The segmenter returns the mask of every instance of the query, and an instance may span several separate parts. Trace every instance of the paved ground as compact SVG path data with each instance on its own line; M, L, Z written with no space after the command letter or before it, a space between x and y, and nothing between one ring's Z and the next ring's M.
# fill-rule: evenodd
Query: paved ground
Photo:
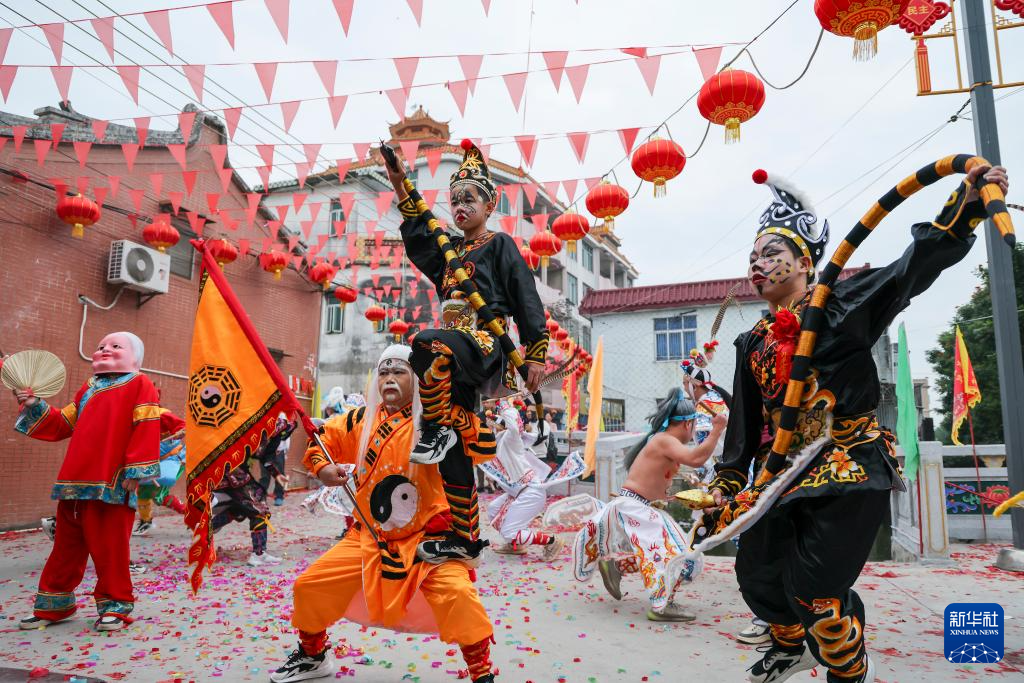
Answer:
M312 517L298 506L302 495L294 495L274 516L269 549L287 559L279 567L254 569L243 564L248 555L248 528L235 524L218 534L222 560L197 598L188 593L184 563L187 535L177 520L162 516L150 537L134 540L134 554L151 568L135 582L139 597L135 624L123 632L101 635L90 630L91 599L80 598L80 616L74 622L31 633L17 630L16 621L26 614L50 542L39 532L0 534L0 661L7 666L110 680L149 682L194 681L262 681L294 645L289 620L292 578L332 543L339 521L331 516ZM523 557L487 555L477 584L495 625L493 656L504 682L741 681L759 653L733 642L732 635L747 624L747 614L736 591L730 558L709 558L706 572L690 596L699 620L689 625L654 625L645 620L641 586L634 581L622 603L611 600L600 585L580 585L570 578L568 549L556 562L546 563L536 553ZM1024 577L1009 576L992 567L995 546L959 546L954 567L930 568L888 563L869 564L857 587L869 610L869 647L877 659L879 682L931 681L1024 680ZM416 681L427 683L456 680L463 663L457 649L434 638L340 624L331 631L345 676L361 681ZM1006 659L999 665L953 665L942 659L942 612L953 601L1000 602L1007 613ZM0 681L26 680L26 673L13 678L0 669ZM90 569L82 586L89 591L95 579ZM807 672L791 680L811 681Z

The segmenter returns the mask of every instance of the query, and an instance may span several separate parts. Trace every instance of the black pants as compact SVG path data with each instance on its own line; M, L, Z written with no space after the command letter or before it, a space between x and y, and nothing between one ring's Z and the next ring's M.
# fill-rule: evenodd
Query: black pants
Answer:
M269 496L271 492L271 487L274 486L274 494L275 498L283 498L285 493L285 488L273 477L273 473L266 467L261 464L261 476L259 482ZM272 461L278 472L283 473L285 469L286 452L278 451L273 456Z
M502 356L493 337L482 333L478 336L459 329L429 329L418 333L414 340L410 362L418 379L424 420L454 427L458 433L459 420L479 420L475 413L481 387L493 378L500 368ZM479 539L479 507L472 459L468 456L460 434L456 446L451 449L439 465L447 500L452 513L454 531L472 543ZM462 411L454 410L455 406L461 407Z
M737 579L744 599L755 615L773 626L773 635L780 644L789 644L778 633L788 633L796 641L803 637L816 659L833 673L856 674L865 667L863 636L865 621L864 605L852 587L866 562L880 525L889 517L890 491L868 491L860 493L797 500L773 509L741 536L736 564Z

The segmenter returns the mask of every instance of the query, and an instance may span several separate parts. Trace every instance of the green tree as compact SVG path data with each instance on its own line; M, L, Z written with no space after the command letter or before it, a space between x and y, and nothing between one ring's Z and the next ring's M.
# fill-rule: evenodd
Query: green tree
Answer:
M944 418L937 429L946 443L952 443L949 439L952 418L955 327L959 323L982 396L981 402L971 411L976 442L980 444L999 443L1003 441L1001 410L989 276L987 268L981 265L976 272L981 284L975 290L967 303L957 308L950 328L939 335L938 346L927 351L927 358L937 376L936 383L942 402L936 409ZM1018 303L1024 301L1024 245L1018 245L1013 252L1014 281ZM961 443L968 443L969 435L966 422L960 432ZM1024 324L1020 329L1024 339Z

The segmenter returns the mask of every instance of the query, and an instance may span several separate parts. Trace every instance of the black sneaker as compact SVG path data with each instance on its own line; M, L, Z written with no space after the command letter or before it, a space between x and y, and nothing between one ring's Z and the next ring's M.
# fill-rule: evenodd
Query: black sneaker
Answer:
M420 439L410 455L410 461L419 464L435 464L441 462L447 453L457 443L457 434L450 426L443 426L433 422L426 422L424 426Z
M270 680L275 683L285 683L333 676L336 671L336 666L333 658L329 656L329 648L315 657L305 654L301 646L292 652L285 664L270 674Z
M490 543L482 540L471 542L455 533L448 533L441 537L429 539L421 542L417 548L417 555L422 561L436 564L451 560L460 560L472 563L478 562L480 553Z
M750 668L748 679L751 683L781 683L799 672L814 668L818 664L807 648L803 646L798 649L784 649L772 643L770 646L758 648L758 652L765 652L764 657Z
M155 526L153 521L149 521L139 520L135 528L132 533L133 536L146 536L153 527Z
M487 674L474 680L473 683L495 683L495 678L493 673Z

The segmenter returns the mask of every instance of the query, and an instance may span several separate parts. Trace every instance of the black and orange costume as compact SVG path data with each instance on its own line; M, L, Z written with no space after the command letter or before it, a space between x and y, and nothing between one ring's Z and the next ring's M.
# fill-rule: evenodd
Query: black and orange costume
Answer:
M925 291L944 270L963 259L974 242L973 230L986 216L981 201L964 204L968 187L962 183L934 222L913 225L912 242L900 259L885 267L865 270L835 284L821 311L823 315L789 453L811 457L759 519L741 534L735 570L742 595L754 614L770 624L774 646L802 655L801 669L815 664L803 651L805 642L816 661L828 669L828 681L862 681L871 669L864 645L865 612L863 603L852 587L866 561L880 525L888 518L890 490L903 487L891 432L879 424L874 413L880 399L880 386L871 355L872 346L913 297ZM710 486L742 501L752 464L756 492L771 442L763 445L762 430L779 426L800 324L812 298L810 291L798 304L763 318L736 339L737 358L730 420L725 438L723 459ZM769 183L776 199L762 217L757 237L767 233L784 235L817 265L827 240L827 222L821 231L805 230L818 219L796 194ZM713 533L722 523L709 515L697 535ZM750 680L775 680L756 667Z
M423 414L421 445L443 429L454 445L439 465L453 518L453 530L469 546L471 555L479 552L479 514L473 467L459 439L460 426L454 423L458 414L474 421L480 395L499 398L516 390L516 369L489 329L478 323L450 264L446 260L425 217L411 198L398 203L404 219L400 230L410 260L430 279L443 302L443 328L423 330L413 339L411 363L418 378ZM480 295L507 330L509 315L516 320L526 362L544 365L549 341L544 312L531 272L511 237L503 233L487 231L467 243L461 235L448 238ZM497 196L479 148L465 143L466 152L459 170L451 177L451 188L467 182L492 200Z

